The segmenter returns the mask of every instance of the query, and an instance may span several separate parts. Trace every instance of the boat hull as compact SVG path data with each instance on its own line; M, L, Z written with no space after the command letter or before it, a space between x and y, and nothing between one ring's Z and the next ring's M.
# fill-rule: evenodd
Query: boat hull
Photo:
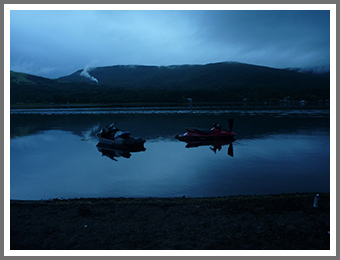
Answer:
M234 140L235 134L236 133L231 132L227 132L223 134L218 134L206 135L195 133L189 132L187 132L183 134L179 134L175 136L178 140L187 142L188 141L215 141L230 140Z
M114 146L121 149L127 148L142 147L146 141L145 139L139 138L127 137L129 138L121 138L109 139L102 137L100 133L97 133L96 136L98 138L99 142L104 143L104 144Z

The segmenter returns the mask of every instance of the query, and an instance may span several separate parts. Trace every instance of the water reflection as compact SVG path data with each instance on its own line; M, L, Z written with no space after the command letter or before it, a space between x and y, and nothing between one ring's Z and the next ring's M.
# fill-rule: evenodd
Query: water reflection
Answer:
M210 146L209 148L216 154L217 151L221 151L222 147L228 145L228 150L227 154L232 157L234 156L233 148L233 144L232 143L237 140L233 138L231 139L223 140L219 140L201 141L189 141L185 142L186 144L185 148L196 148L202 146Z
M330 174L330 121L329 112L321 113L306 113L282 115L270 114L246 114L242 113L209 115L203 114L108 114L65 114L61 115L11 114L10 169L10 193L11 199L31 199L35 200L53 198L98 197L129 197L222 196L246 194L271 194L301 192L329 192ZM225 124L231 115L235 120L235 130L238 140L228 140L224 142L181 142L175 139L175 135L187 126L196 126L202 128L214 121ZM135 135L146 139L145 151L126 151L101 145L95 135L99 129L117 120L121 129L127 129Z
M69 131L80 136L86 140L93 136L95 131L92 128L98 129L116 121L119 123L120 128L127 129L136 136L150 140L157 138L168 138L173 140L175 134L181 132L186 126L194 126L200 128L204 128L212 122L218 122L225 126L229 117L233 117L235 122L235 131L237 134L237 139L250 139L257 138L279 133L293 133L299 130L307 130L322 129L329 132L330 125L329 124L330 114L329 110L318 111L311 111L307 110L295 111L263 111L262 115L259 111L243 111L228 113L200 114L196 113L180 114L96 114L74 114L70 113L49 115L43 114L20 114L11 110L10 123L10 136L11 138L33 134L48 130L60 130Z
M141 152L146 150L145 146L131 147L124 149L120 149L114 146L99 142L96 146L98 150L98 151L102 153L102 156L105 156L115 161L119 161L115 158L118 157L129 158L131 157L131 153Z

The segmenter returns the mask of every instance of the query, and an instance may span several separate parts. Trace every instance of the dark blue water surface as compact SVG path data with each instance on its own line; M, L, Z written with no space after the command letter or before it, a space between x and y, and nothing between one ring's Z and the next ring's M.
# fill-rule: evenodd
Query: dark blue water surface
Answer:
M181 109L165 108L117 108L107 109L95 108L91 109L23 109L11 110L10 171L10 199L34 200L58 198L101 197L170 197L187 196L192 197L288 193L303 192L330 192L330 109L273 109L231 110L220 108ZM230 144L202 144L196 147L188 148L186 143L174 139L175 134L185 132L185 127L209 128L212 123L216 122L227 128L227 118L234 118L234 130L237 140ZM146 138L145 151L133 152L114 150L102 150L97 146L98 142L94 135L98 130L113 122L117 122L117 127L126 131L130 131L133 136Z

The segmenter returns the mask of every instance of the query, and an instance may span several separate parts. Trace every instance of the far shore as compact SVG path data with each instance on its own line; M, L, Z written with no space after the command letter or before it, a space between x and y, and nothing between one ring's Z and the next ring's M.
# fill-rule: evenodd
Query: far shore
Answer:
M322 108L330 108L329 102L320 101L318 102L217 102L213 103L209 102L196 102L190 103L186 102L180 103L116 103L99 104L95 103L88 103L82 104L74 103L70 104L38 103L26 103L10 104L10 109L27 109L62 108L121 108L125 107L130 108L136 107L165 108L165 107L182 108L184 107L189 109L192 108L192 109L204 107L226 107L238 109L249 108L264 108L269 109L274 108L297 108L301 109Z

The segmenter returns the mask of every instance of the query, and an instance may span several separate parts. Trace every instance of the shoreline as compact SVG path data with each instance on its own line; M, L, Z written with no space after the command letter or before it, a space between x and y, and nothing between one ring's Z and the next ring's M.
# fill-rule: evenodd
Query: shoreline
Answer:
M330 108L329 102L325 102L311 101L305 103L295 102L252 102L246 101L248 102L195 102L190 104L186 102L180 103L137 103L109 103L105 104L97 103L74 103L66 104L60 103L52 104L36 103L32 103L10 104L10 109L41 109L76 108L136 108L140 107L151 108L160 107L158 108L170 107L177 108L184 107L189 109L193 109L203 107L221 107L240 108L238 109L247 108L274 108L272 109L281 108L291 109L298 108L305 109L312 108Z
M191 203L195 201L212 201L235 200L241 200L262 199L271 198L269 199L281 198L302 197L309 197L314 196L318 193L323 195L327 197L331 197L329 192L296 192L294 193L263 194L245 195L237 195L215 196L189 197L191 196L165 197L101 197L85 197L67 198L59 197L61 198L41 199L33 199L29 200L19 199L10 199L10 203L39 203L82 203L93 202L102 203L106 202L125 203L156 203L168 201L169 202L180 202Z
M313 207L315 193L297 193L295 194L261 195L193 198L189 197L165 198L94 198L60 199L32 201L10 200L10 210L11 250L71 250L75 249L86 250L330 250L330 193L320 193L320 200L317 208Z

